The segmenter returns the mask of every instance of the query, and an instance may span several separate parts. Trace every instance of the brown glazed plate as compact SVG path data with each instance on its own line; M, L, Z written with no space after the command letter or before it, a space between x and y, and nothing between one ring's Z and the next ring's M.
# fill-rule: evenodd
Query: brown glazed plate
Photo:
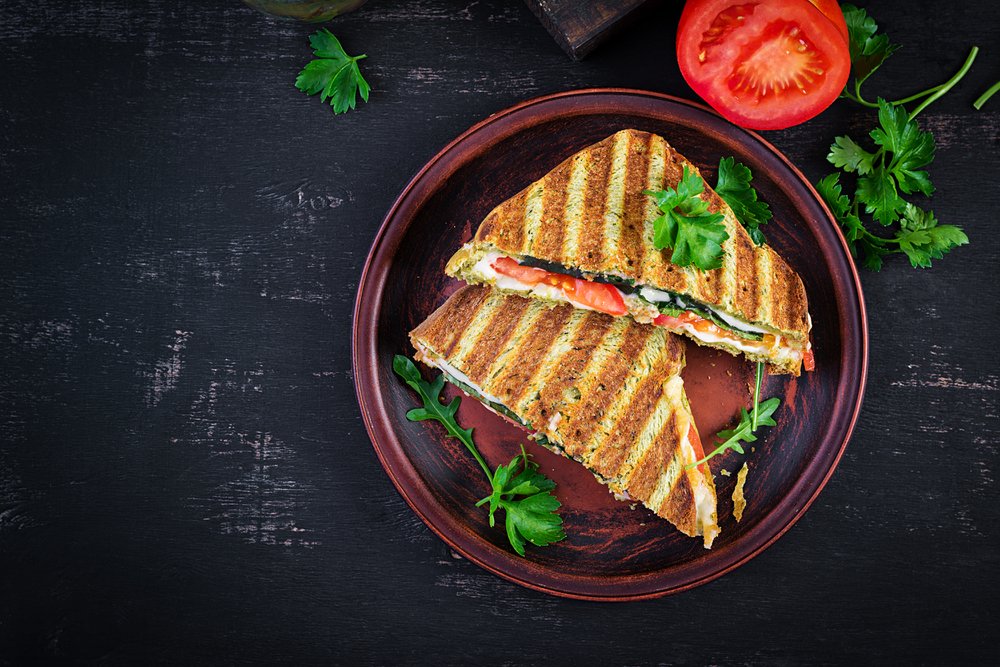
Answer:
M353 333L354 378L362 414L377 455L396 488L421 519L458 553L488 570L524 586L559 596L597 600L629 600L662 596L708 582L748 561L780 537L803 513L826 484L846 446L860 408L867 368L867 325L858 276L838 228L809 182L782 154L756 134L736 127L702 106L660 94L622 89L592 89L555 94L525 102L483 120L450 143L421 169L395 201L375 239L358 288ZM523 444L556 483L567 539L544 548L528 547L527 558L518 557L509 546L501 523L492 530L475 502L488 493L485 477L465 448L433 422L410 423L403 415L420 400L390 369L394 354L413 354L406 335L460 285L443 273L446 262L493 207L537 179L569 155L625 127L658 133L698 166L713 184L720 157L732 156L752 169L755 186L775 213L765 230L769 242L803 278L810 305L817 370L798 377L766 377L762 397L780 396L777 426L765 431L746 457L731 453L713 460L722 532L711 551L645 509L617 501L582 466L545 450L472 399L464 399L458 416L462 426L473 427L476 443L492 467L509 461ZM750 405L753 364L691 343L683 378L706 450L712 434L735 423L740 407ZM733 519L731 495L744 457L751 466L745 490L748 503L740 524Z

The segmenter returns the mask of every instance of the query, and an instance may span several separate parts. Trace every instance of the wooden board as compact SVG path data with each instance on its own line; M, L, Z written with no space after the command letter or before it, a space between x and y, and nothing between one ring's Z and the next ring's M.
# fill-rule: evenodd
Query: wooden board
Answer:
M595 48L639 16L643 10L657 4L659 0L526 0L527 4L568 55L575 60L581 60Z

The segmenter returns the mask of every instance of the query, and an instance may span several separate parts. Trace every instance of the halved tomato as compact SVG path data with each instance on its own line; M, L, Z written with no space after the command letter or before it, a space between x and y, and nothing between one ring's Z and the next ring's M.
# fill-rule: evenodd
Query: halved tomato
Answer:
M754 0L688 0L681 16L677 36L677 57L681 72L690 86L719 113L736 124L753 129L782 129L808 120L827 108L843 90L850 72L850 58L843 15L837 23L831 18L841 11L829 0Z
M498 273L515 279L524 284L532 286L543 283L559 288L571 303L615 316L624 316L628 311L621 293L612 285L589 281L533 267L528 267L518 264L514 259L507 257L499 257L491 263L491 267Z
M835 26L841 34L847 44L850 40L849 33L843 13L837 0L809 0L809 2L822 12Z

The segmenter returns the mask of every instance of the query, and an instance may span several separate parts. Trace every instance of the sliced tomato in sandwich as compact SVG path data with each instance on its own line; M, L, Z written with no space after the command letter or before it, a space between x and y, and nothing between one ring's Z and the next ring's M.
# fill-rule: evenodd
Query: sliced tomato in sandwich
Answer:
M491 266L497 273L514 279L528 286L544 284L559 288L570 302L578 306L591 309L614 316L626 315L628 311L620 291L612 285L585 280L562 274L546 271L540 268L523 266L510 257L500 257L492 262Z

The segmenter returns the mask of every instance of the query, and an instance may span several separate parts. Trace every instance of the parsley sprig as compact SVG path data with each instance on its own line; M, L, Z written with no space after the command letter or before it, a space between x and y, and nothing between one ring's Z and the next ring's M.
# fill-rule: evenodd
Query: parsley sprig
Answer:
M976 57L979 48L973 47L961 69L947 82L891 103L880 97L873 103L862 97L861 86L899 47L878 31L877 23L862 9L849 5L842 5L850 35L853 87L849 83L842 96L865 106L878 109L878 126L868 133L875 146L870 149L849 136L837 136L826 159L841 171L831 174L818 182L817 189L842 227L851 252L866 268L879 271L887 254L904 253L914 268L926 268L953 248L968 243L967 235L957 226L940 224L932 212L921 208L903 196L932 195L934 187L925 168L934 160L935 144L932 133L921 130L915 119L929 105L946 93L965 76ZM884 236L866 227L861 211L884 228L890 228L891 236ZM853 197L846 194L840 178L844 174L855 181ZM902 106L919 99L924 99L910 113Z
M369 97L370 87L362 75L357 62L367 55L348 56L337 38L326 29L321 29L308 38L317 58L309 62L296 78L295 87L309 95L320 93L321 101L329 100L335 114L344 113L355 108L358 93L366 103Z
M751 443L757 441L756 430L761 426L773 426L777 424L771 417L780 405L780 398L774 397L760 402L759 397L763 372L763 364L758 361L753 404L750 412L745 408L741 408L740 421L733 429L728 429L718 432L715 437L719 441L715 449L698 461L687 465L684 469L688 469L698 466L719 455L731 450L744 454L743 443Z
M656 191L644 190L643 193L653 198L662 215L653 220L654 244L658 249L672 249L671 262L679 266L693 265L704 270L716 269L722 266L722 243L730 237L723 223L724 217L721 213L708 213L709 203L699 196L704 190L705 184L701 177L684 166L681 179L676 187Z
M506 465L499 465L493 473L473 442L472 429L462 428L455 418L461 399L457 396L447 405L440 401L445 379L441 373L431 382L425 381L416 365L406 356L396 355L393 360L393 369L423 400L424 405L407 412L406 417L411 421L435 420L442 424L449 435L461 441L477 461L489 480L492 492L477 503L477 507L488 503L489 523L492 528L495 524L495 513L504 509L506 533L511 546L519 555L524 556L526 542L542 547L565 538L561 517L555 513L560 506L559 500L551 493L556 483L538 471L539 467L523 449Z
M759 199L757 191L751 186L752 174L748 167L735 161L734 157L725 157L720 160L715 191L729 206L739 221L744 227L756 245L760 246L766 243L766 239L760 227L770 221L772 213L767 203Z

